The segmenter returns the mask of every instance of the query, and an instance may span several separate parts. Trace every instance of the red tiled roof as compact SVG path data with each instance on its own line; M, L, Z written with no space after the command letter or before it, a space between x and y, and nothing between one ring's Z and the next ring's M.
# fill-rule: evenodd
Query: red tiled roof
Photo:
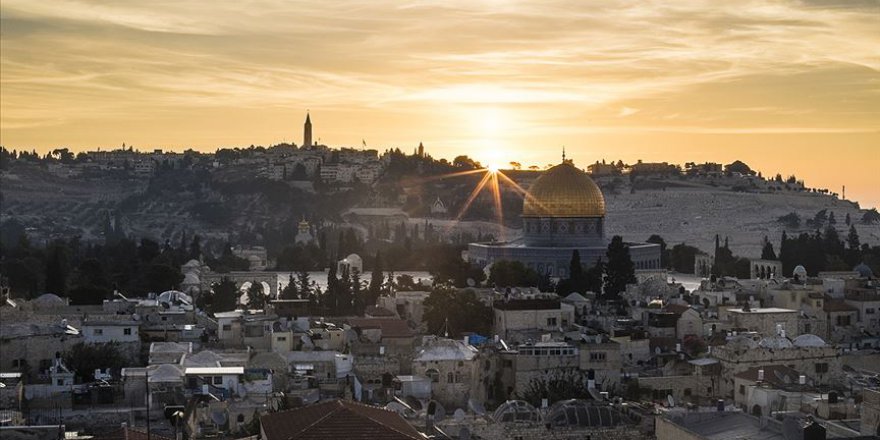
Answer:
M264 415L260 421L267 440L340 440L344 439L365 440L421 440L425 438L398 414L381 408L344 400L331 400L300 408Z
M405 320L394 318L351 318L348 323L353 327L358 327L362 329L380 329L382 333L382 338L402 338L414 336L414 333Z

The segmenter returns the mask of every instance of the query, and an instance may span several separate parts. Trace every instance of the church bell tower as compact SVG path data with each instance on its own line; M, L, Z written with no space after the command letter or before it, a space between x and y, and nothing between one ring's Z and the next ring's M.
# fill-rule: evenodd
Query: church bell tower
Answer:
M307 112L307 117L304 124L303 147L312 147L312 125L310 120L310 116Z

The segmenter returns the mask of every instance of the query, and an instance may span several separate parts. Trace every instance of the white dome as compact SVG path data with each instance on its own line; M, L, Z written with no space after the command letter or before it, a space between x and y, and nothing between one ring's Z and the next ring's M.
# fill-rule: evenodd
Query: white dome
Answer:
M39 308L47 308L62 307L67 305L67 302L58 296L49 292L38 297L31 301L33 305Z
M797 265L793 270L793 276L797 276L798 278L803 279L807 278L807 272L804 266L800 265Z
M192 259L188 261L182 266L182 268L187 269L198 269L201 267L201 263L197 260L196 259Z
M350 254L345 258L349 263L354 264L361 263L362 261L361 257L359 255L355 254Z
M796 347L823 347L827 345L823 339L818 336L811 334L804 334L797 337L793 340L793 345Z
M757 344L762 348L777 349L781 349L790 348L793 346L791 341L788 338L780 336L773 336L764 338Z
M496 423L511 422L541 422L541 416L537 409L527 402L520 400L508 400L497 408L493 414L493 418Z

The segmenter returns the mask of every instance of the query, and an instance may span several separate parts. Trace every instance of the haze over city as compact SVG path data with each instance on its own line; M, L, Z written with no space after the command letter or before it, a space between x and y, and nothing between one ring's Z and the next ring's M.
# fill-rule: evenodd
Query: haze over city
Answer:
M877 177L880 109L878 90L880 6L874 1L680 2L670 6L640 2L414 2L228 2L224 3L176 2L125 3L5 0L0 7L2 25L0 143L8 148L46 152L65 145L75 151L133 145L140 149L212 151L219 147L299 142L300 124L307 109L320 121L314 137L325 145L411 149L423 141L436 158L468 154L484 163L556 164L562 145L581 167L598 160L696 162L742 160L766 174L794 174L811 186L839 192L845 184L847 197L867 207L880 205Z

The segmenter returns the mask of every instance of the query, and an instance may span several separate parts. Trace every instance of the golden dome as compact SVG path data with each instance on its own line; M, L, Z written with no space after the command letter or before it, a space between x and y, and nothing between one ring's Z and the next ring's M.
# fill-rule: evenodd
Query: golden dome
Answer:
M606 212L604 198L602 192L592 179L583 171L575 167L570 160L564 162L549 169L533 183L524 202L522 217L604 217Z

